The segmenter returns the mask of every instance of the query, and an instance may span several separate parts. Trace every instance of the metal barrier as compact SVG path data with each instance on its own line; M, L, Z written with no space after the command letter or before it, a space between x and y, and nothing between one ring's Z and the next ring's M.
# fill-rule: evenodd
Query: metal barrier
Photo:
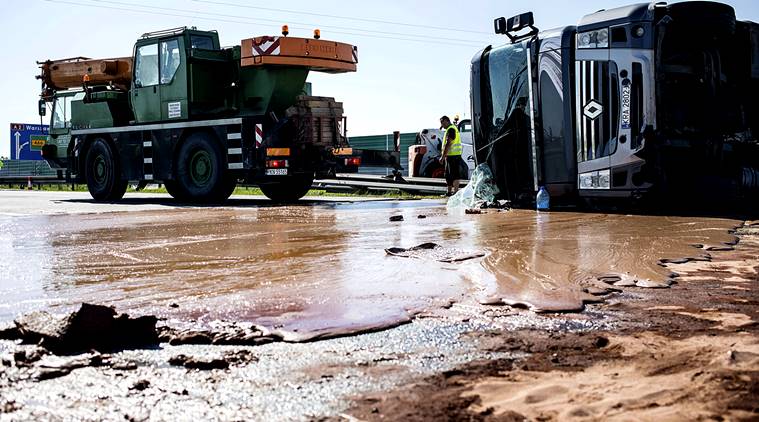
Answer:
M50 167L46 161L34 160L2 160L2 165L0 169L0 180L9 178L16 179L31 177L58 177L58 172Z
M33 187L39 188L43 185L61 184L65 182L63 171L53 170L46 161L32 160L2 160L0 170L0 185L6 185L10 188L17 186L21 188L27 188L31 185Z

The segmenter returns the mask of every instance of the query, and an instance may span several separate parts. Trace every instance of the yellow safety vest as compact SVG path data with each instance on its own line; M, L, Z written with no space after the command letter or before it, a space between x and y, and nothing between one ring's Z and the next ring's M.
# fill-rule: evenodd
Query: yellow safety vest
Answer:
M448 138L447 134L450 129L453 128L455 132L455 137L452 143L448 152L448 156L460 156L462 153L461 137L458 128L453 124L446 128L443 136L443 140L441 154L445 152L446 144Z

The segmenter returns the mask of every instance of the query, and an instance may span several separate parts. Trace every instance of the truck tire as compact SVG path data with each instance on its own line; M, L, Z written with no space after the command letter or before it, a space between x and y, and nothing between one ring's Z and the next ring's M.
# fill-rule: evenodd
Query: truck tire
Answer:
M259 186L265 196L276 202L293 202L302 198L310 189L313 183L314 178L314 174L305 174L301 175L296 175L279 177L270 181L262 183Z
M92 197L97 201L117 201L121 199L126 191L129 182L121 179L121 173L117 158L110 146L104 139L97 138L90 146L87 152L84 171L88 189Z
M226 178L220 190L220 198L223 198L222 201L228 199L232 194L236 188L237 184L237 180L233 178Z
M210 135L203 133L196 133L189 136L182 144L177 155L176 172L176 188L173 195L176 199L199 203L212 203L225 201L231 193L229 186L231 177L227 173L223 156L220 146Z
M668 6L667 7L676 24L681 25L689 30L691 28L701 28L708 29L708 33L713 36L731 36L735 34L736 28L736 17L733 7L725 4L708 2L702 1L697 4L687 3L675 3Z
M176 180L165 180L163 182L164 186L169 194L175 199L179 201L185 201L186 197L180 187Z
M445 170L444 166L436 163L435 165L428 165L424 172L423 176L429 178L445 178Z

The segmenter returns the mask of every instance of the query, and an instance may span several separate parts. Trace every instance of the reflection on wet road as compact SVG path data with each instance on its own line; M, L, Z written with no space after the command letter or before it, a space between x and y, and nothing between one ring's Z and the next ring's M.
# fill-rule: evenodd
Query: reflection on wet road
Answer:
M515 211L507 214L483 215L478 224L480 244L493 251L482 263L484 271L477 275L492 282L483 284L490 287L483 298L485 302L503 302L509 304L522 304L536 310L549 311L569 311L582 309L583 301L594 300L582 289L610 287L598 278L618 281L617 286L634 285L641 287L667 287L671 282L672 272L659 264L660 259L677 258L702 258L708 254L707 249L736 241L728 231L738 225L740 221L713 218L644 216L577 213L537 213L530 211Z
M726 231L738 223L732 220L517 211L477 215L449 215L437 201L381 202L349 204L308 204L284 207L193 208L97 214L46 216L0 216L0 321L8 321L20 313L36 309L66 310L81 302L104 303L133 314L154 314L179 322L193 319L202 323L217 319L249 321L305 336L331 334L391 325L408 319L414 312L470 297L526 304L538 310L571 310L580 308L587 295L581 291L598 276L611 273L656 284L667 279L670 271L657 265L658 259L703 255L690 244L715 245L732 240ZM387 256L384 250L392 246L408 247L431 241L444 246L489 252L485 258L458 264ZM404 214L403 222L388 222L390 215Z
M247 320L284 330L311 333L324 330L337 331L386 325L407 319L411 313L460 295L465 291L456 272L441 266L420 266L418 262L398 261L383 252L387 246L420 242L439 237L444 221L426 225L402 225L388 222L389 214L403 212L414 218L421 211L409 208L435 204L386 202L348 205L310 205L283 207L174 209L133 213L2 218L3 277L0 319L9 320L19 313L48 306L62 309L82 301L110 304L130 313L149 313L180 320L195 319L202 322L216 319Z

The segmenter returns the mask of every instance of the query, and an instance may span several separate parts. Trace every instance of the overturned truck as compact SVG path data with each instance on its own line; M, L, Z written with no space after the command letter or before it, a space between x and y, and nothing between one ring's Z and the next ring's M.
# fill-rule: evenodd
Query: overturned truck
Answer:
M737 20L733 8L720 3L691 1L673 4L660 3L640 4L600 11L581 18L578 25L539 32L530 13L495 20L495 32L509 37L508 45L484 48L472 60L471 83L474 146L477 163L489 163L503 196L528 205L542 185L559 201L604 201L699 198L756 201L759 181L759 24Z
M112 201L122 198L129 182L144 186L152 182L161 182L174 198L192 202L219 202L228 198L238 184L257 185L271 199L285 201L296 200L305 195L315 178L333 175L337 172L356 172L359 165L377 165L399 168L399 151L376 153L351 149L346 137L346 121L341 103L332 98L312 96L306 78L310 71L340 73L357 71L357 48L352 45L320 39L319 31L315 31L314 39L288 37L287 29L283 27L283 36L267 36L245 39L237 46L222 49L216 31L201 31L194 28L179 28L145 34L135 43L133 57L96 60L77 58L40 62L42 86L40 116L52 107L50 136L41 153L53 168L64 170L72 183L86 183L94 200Z

